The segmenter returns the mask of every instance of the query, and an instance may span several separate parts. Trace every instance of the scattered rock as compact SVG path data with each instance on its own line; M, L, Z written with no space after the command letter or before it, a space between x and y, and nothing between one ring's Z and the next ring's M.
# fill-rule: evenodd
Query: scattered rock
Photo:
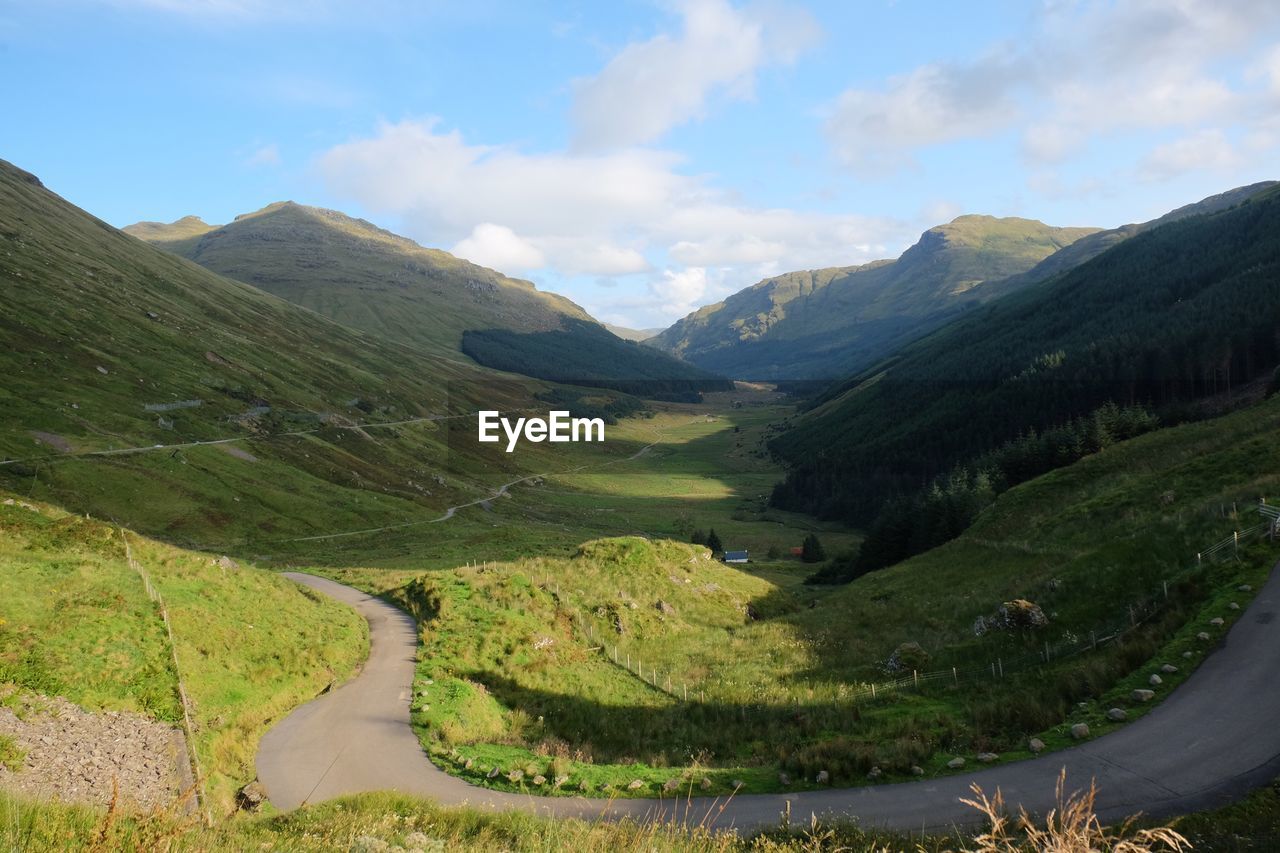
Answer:
M1131 697L1134 701L1141 702L1148 702L1152 700L1155 695L1154 691L1147 689L1136 689L1132 692Z
M735 791L741 789L745 787L745 781L738 779L733 779L730 784Z
M704 777L700 780L699 785L702 790L708 790L713 786L711 781L708 777Z
M1149 678L1149 684L1152 686L1159 686L1163 684L1163 680L1160 675L1156 674L1152 674Z
M227 571L232 571L237 570L240 568L238 563L233 559L225 555L223 555L218 558L217 563L218 567Z
M1181 656L1185 659L1190 659L1194 657L1193 652L1189 651L1184 651Z
M675 608L664 600L660 599L655 604L656 609L661 613L665 615L673 615L675 612Z
M546 777L540 774L533 777L532 784L536 786L542 786L546 784Z
M1237 587L1237 591L1246 592L1251 592L1253 588L1250 584L1242 584Z
M1174 665L1170 664L1165 664L1161 666L1161 672L1167 674L1172 674L1178 672L1178 667Z
M581 780L578 784L577 789L582 792L586 792L590 790L590 784L585 780Z
M1116 707L1108 710L1106 714L1108 720L1115 722L1121 722L1127 719L1127 712L1125 709Z
M829 784L830 779L829 772L824 770L818 772L815 778L815 783L821 785Z
M784 772L779 773L779 780L780 784L784 786L788 786L791 784L791 780L788 774Z
M916 776L922 776L926 774L923 768L917 765L912 765L910 769L911 775Z
M508 782L517 783L523 780L524 776L524 770L516 769L507 774Z
M1025 629L1042 627L1049 624L1049 620L1039 605L1024 599L1016 599L1004 603L999 610L999 614L1006 628L1015 629Z
M947 762L947 767L951 769L959 769L965 767L965 759L961 757L956 757Z
M877 780L883 775L881 770L877 765L868 772L866 778L870 780Z
M1028 745L1030 751L1035 754L1042 752L1047 747L1042 740L1038 738L1031 738Z
M665 781L662 787L663 791L669 793L677 791L680 788L681 780L677 778L673 778Z
M486 778L490 779L494 779L498 777L501 773L500 767L495 766L486 774Z
M1227 606L1229 610L1236 611L1240 610L1240 606L1237 602L1229 602Z
M917 642L912 641L900 644L885 663L885 670L891 673L921 671L926 669L930 659L929 653Z
M1221 617L1215 617L1209 621L1209 624L1216 627L1220 627L1225 624L1225 620Z
M1090 733L1088 725L1084 723L1078 723L1071 726L1070 732L1073 739L1080 740L1088 737Z
M258 812L267 799L267 792L259 782L255 780L242 787L238 792L236 798L237 806L242 810L252 812Z
M980 763L993 763L999 759L999 755L992 752L980 752L976 757Z
M1211 639L1210 635L1206 632L1202 632L1197 633L1197 639L1201 641L1207 641Z
M468 758L464 763L464 769L471 770L474 764L473 759Z
M566 775L561 775L555 777L553 781L553 786L558 789L562 787L569 781L569 777Z
M627 789L631 791L639 790L645 786L644 780L635 779L627 785Z
M102 366L96 366L96 371L103 375L108 375L109 373L108 369Z

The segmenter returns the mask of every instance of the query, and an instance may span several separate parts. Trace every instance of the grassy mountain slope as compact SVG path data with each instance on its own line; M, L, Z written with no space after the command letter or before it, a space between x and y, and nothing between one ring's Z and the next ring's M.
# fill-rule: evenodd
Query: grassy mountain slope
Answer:
M1090 261L1042 285L1010 295L968 315L901 351L890 361L838 387L772 446L796 466L774 496L783 505L846 518L868 519L889 495L914 490L955 465L1034 431L1042 431L1091 412L1108 402L1167 408L1239 390L1241 385L1269 374L1280 360L1280 292L1275 286L1280 257L1280 193L1271 189L1227 211L1181 219L1127 240Z
M434 480L450 458L442 426L434 421L361 431L350 426L362 422L391 422L472 409L471 401L449 398L448 384L487 388L491 404L503 403L520 389L487 385L491 376L459 359L437 358L348 328L245 284L232 281L119 232L48 191L32 175L0 162L0 280L6 308L0 315L0 460L28 460L0 466L0 484L72 508L131 522L140 529L188 541L220 541L367 526L381 519L411 517L474 497L475 487L454 478ZM229 438L239 443L105 457L74 457L75 453Z
M641 342L653 337L663 331L663 329L645 329L641 330L633 329L606 323L605 328L618 337L624 340L630 341Z
M676 360L617 338L567 298L538 290L530 282L514 279L336 212L283 201L206 232L191 233L190 217L166 228L144 223L125 230L223 275L247 283L349 326L431 354L452 355L461 350L486 366L544 377L541 335L552 334L564 378L687 379L703 375ZM502 337L501 354L490 347L462 345L468 333Z
M963 215L950 223L930 229L896 261L881 261L861 266L790 273L764 281L685 318L647 343L710 370L745 378L807 378L841 376L882 356L894 347L946 321L965 308L1008 291L999 282L1028 269L1051 254L1094 231L1086 228L1055 228L1032 220Z

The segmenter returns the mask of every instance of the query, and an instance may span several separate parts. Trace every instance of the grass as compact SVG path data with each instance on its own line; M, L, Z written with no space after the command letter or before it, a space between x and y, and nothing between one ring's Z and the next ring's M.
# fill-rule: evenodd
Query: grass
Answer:
M0 766L14 773L18 772L22 769L27 752L21 748L11 736L0 734Z
M1106 709L1118 703L1141 715L1124 697L1164 662L1179 666L1166 685L1178 684L1201 658L1194 636L1212 616L1231 617L1228 602L1247 603L1238 584L1260 586L1273 555L1266 546L1243 549L1239 558L1196 568L1195 551L1254 521L1240 517L1257 499L1280 485L1280 452L1271 440L1280 405L1276 400L1229 417L1144 436L1010 491L960 540L836 590L804 587L796 563L734 568L704 559L700 549L661 539L618 538L586 543L575 556L490 561L482 550L467 567L429 571L334 570L327 574L403 602L423 621L424 643L413 716L425 743L441 764L479 784L544 793L585 791L652 796L667 782L718 793L810 788L821 770L837 785L865 784L873 767L884 781L945 772L948 759L993 750L1008 760L1026 756L1027 737L1038 734L1052 748L1069 744L1069 725L1086 720L1095 732L1107 731ZM665 427L694 434L681 444L662 444L626 465L651 469L624 479L587 471L552 477L526 491L549 518L569 519L564 502L580 502L580 515L612 515L620 506L656 527L669 507L683 506L744 539L769 523L748 515L732 526L757 456L709 467L698 445L734 448L738 434L703 419ZM900 643L919 642L935 670L1011 663L1006 677L935 684L882 701L854 700L853 689L888 678L884 662ZM1128 623L1128 604L1160 594L1155 617L1093 652L1020 669L1012 664L1053 644ZM1031 598L1043 607L1051 622L1040 631L973 633L974 619L1015 598ZM614 649L659 676L657 688L611 660ZM637 422L628 429L662 431L664 425ZM593 491L560 490L561 480Z
M366 625L354 612L322 596L308 595L283 577L248 566L223 567L211 558L127 533L135 559L144 566L167 605L182 678L191 701L196 749L206 776L206 787L214 813L230 812L235 789L254 778L253 760L258 740L268 725L293 707L350 674L367 653ZM32 692L61 695L88 709L130 710L172 723L180 719L176 677L159 610L147 597L140 577L128 566L120 529L43 505L16 503L0 507L0 680Z

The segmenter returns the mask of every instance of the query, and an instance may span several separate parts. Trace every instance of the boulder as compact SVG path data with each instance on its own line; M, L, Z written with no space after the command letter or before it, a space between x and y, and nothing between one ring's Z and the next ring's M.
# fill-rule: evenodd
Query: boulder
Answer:
M536 786L542 786L546 784L546 777L540 774L533 777L532 784Z
M1215 617L1209 621L1210 626L1220 627L1225 624L1225 620L1221 617Z
M907 642L899 645L890 656L885 665L885 669L891 673L921 671L926 670L930 657L928 652L917 642Z
M1201 641L1207 641L1211 639L1210 635L1206 632L1202 632L1197 633L1197 639Z
M1070 732L1073 739L1080 740L1087 738L1089 736L1090 732L1088 725L1084 723L1078 723L1071 726Z
M239 564L233 559L225 555L218 557L217 564L221 569L228 571L239 570Z
M1167 674L1172 674L1178 672L1178 667L1174 665L1170 664L1165 664L1161 666L1161 672Z
M491 779L495 779L501 774L501 770L499 766L495 766L486 774L486 778Z
M709 790L712 786L711 780L707 777L703 777L699 783L699 787L703 790Z
M265 789L256 779L242 787L237 793L236 799L237 805L241 810L252 812L258 812L267 800L267 793Z
M627 785L627 790L634 791L639 790L645 786L644 780L635 779Z
M881 770L878 766L873 766L867 774L866 778L870 780L878 780L883 774Z
M1152 674L1148 679L1150 686L1159 686L1163 684L1163 678L1158 674Z
M963 768L965 765L965 759L961 757L956 757L947 762L947 767L953 770Z
M474 764L473 759L469 758L464 762L464 769L471 770Z
M815 778L816 784L823 785L829 784L830 779L829 772L824 770L818 772Z
M561 788L568 782L569 778L567 775L559 775L554 778L553 783L554 788Z
M1049 624L1049 620L1039 605L1024 599L1016 599L1004 603L999 610L999 617L1005 627L1012 629L1029 629L1042 627Z
M1032 753L1037 754L1043 751L1047 747L1041 739L1032 737L1028 744L1028 748Z
M1240 609L1240 605L1236 602L1229 602L1227 606L1229 610L1236 611Z
M745 787L745 782L740 779L733 779L730 783L731 787L736 791L741 789Z
M976 757L979 762L984 763L993 763L999 759L999 755L992 752L980 752Z
M911 775L916 776L921 776L925 775L924 769L918 765L912 765L910 769Z
M680 787L681 781L679 778L672 778L665 781L662 786L662 791L669 793L677 791Z
M1238 591L1245 592L1250 592L1254 588L1249 584L1242 584L1237 587Z
M1184 651L1181 656L1185 659L1190 659L1194 656L1193 652L1189 651Z
M655 608L664 615L673 615L675 612L675 608L664 600L660 599L655 603Z
M784 772L780 772L778 777L780 784L784 786L788 786L791 784L791 780L788 774Z
M524 779L524 770L516 769L507 774L508 782L517 783Z
M1148 702L1152 700L1155 695L1154 691L1147 689L1136 689L1132 692L1131 697L1134 701L1141 702Z
M1106 714L1108 720L1115 722L1121 722L1127 719L1127 713L1125 709L1116 707L1108 710Z

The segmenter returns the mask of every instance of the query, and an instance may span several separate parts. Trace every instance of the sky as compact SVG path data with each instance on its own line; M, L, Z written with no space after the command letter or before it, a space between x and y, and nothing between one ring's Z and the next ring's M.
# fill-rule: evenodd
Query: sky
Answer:
M38 175L51 189L116 226L195 215L215 224L283 199L337 209L568 296L604 322L655 329L772 274L897 256L927 228L966 213L1030 217L1054 224L1108 227L1147 219L1228 188L1280 176L1280 4L1269 0L1171 0L936 3L931 0L638 0L535 2L408 0L0 0L0 72L7 83L0 120L0 156Z

